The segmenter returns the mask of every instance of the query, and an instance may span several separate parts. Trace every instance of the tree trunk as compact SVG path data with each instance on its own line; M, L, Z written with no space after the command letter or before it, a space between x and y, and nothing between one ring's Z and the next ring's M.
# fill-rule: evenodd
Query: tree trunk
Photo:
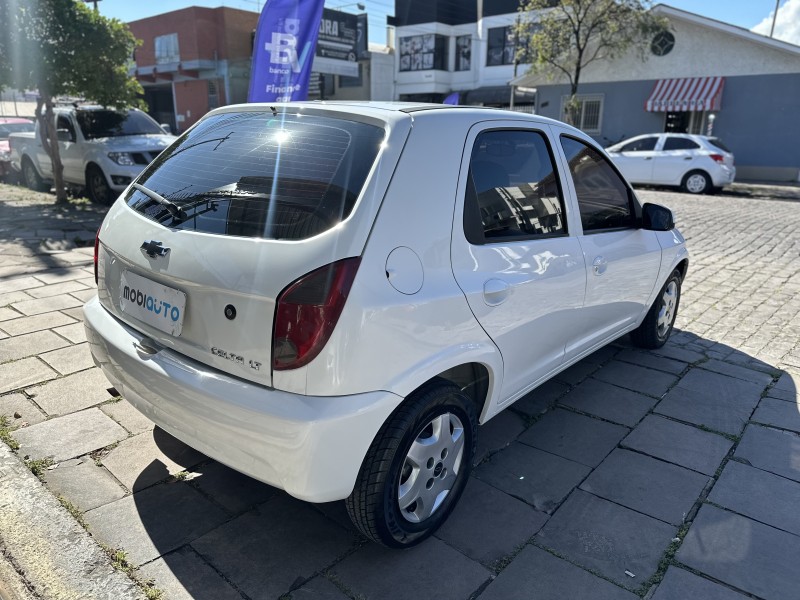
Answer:
M52 97L43 93L38 99L35 114L39 127L40 140L44 149L51 161L57 203L63 203L67 201L67 194L63 176L63 165L60 156ZM42 115L42 105L46 109Z
M565 117L566 121L568 124L578 128L580 127L580 103L577 98L577 94L573 90L566 104Z

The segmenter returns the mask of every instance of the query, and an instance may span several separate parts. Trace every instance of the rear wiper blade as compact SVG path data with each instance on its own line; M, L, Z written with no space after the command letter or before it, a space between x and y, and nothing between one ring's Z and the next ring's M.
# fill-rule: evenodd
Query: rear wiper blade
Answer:
M149 189L142 185L134 183L131 187L143 193L153 200L165 207L175 219L183 221L187 218L186 212L173 202L167 199L156 192Z

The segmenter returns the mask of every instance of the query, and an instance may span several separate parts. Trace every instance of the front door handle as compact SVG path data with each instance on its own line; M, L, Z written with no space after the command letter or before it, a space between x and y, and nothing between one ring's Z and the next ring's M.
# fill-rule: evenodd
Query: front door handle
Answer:
M498 279L489 279L484 284L483 294L485 303L489 306L496 306L505 301L508 296L510 287L506 282Z
M599 276L605 273L608 264L606 259L601 256L597 256L592 263L592 267L594 275Z
M688 157L684 157L683 160L688 161L690 161L694 158L690 156L686 156Z

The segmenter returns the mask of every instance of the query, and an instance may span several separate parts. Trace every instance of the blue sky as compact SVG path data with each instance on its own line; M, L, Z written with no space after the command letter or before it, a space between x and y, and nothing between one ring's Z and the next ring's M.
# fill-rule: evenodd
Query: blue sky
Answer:
M665 4L749 29L754 28L765 20L771 25L771 14L775 7L775 0L668 0ZM100 12L106 16L117 18L126 22L151 16L194 5L211 7L226 6L259 12L265 0L100 0L99 5ZM369 15L370 42L385 43L385 16L394 13L394 0L362 0ZM796 31L789 8L797 8L800 4L800 0L780 0L781 6L790 5L784 10L779 11L779 22L785 12L787 21L784 25ZM348 0L326 0L325 6L331 8L341 7L348 12L360 12L355 3ZM794 43L800 43L800 39L795 39Z

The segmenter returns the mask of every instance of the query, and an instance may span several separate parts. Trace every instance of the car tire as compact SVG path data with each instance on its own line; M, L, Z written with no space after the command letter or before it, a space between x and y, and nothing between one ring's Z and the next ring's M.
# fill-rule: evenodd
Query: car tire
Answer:
M713 184L708 174L703 171L695 170L696 171L691 171L684 176L681 186L681 189L685 192L692 194L702 194L709 193L713 187Z
M630 333L632 340L637 346L648 349L656 349L662 347L669 338L672 331L679 307L682 279L681 272L676 269L672 273L663 286L640 326Z
M94 202L103 205L110 205L113 197L112 191L104 174L98 166L94 165L89 165L86 170L85 180L87 193L90 199Z
M352 493L345 501L349 515L358 530L371 540L392 548L404 548L418 544L429 536L445 521L460 497L470 474L476 446L477 418L474 403L456 386L444 380L435 379L410 395L385 423L371 445L363 462Z
M26 156L22 158L21 169L23 182L28 189L39 192L45 192L49 191L50 187L41 177L31 159Z

